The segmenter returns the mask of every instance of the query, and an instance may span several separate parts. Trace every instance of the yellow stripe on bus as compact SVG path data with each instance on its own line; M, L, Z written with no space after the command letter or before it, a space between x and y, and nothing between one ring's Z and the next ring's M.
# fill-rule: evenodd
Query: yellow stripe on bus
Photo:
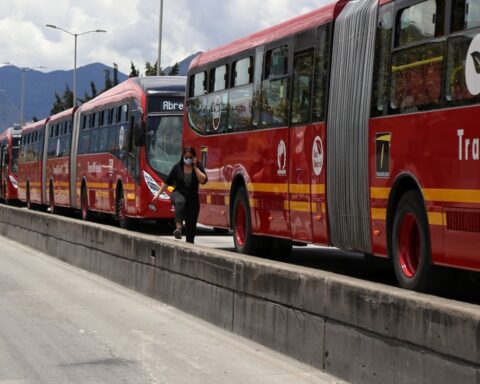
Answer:
M371 219L374 220L379 220L386 221L387 211L386 209L380 208L371 208Z
M433 202L465 203L469 203L480 204L480 190L456 189L434 189L426 188L421 190L426 201ZM391 188L371 188L371 197L377 199L382 199L387 200L390 194Z
M435 225L442 226L446 225L446 214L441 212L428 212L428 220L430 225Z

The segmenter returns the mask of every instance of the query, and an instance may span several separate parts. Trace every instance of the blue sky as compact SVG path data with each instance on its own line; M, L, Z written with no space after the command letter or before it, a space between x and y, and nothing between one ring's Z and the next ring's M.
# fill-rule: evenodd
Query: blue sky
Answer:
M20 67L46 66L46 71L73 69L74 38L66 33L45 27L45 24L53 24L77 34L94 29L106 29L107 33L92 33L78 37L78 67L93 62L101 62L110 66L114 61L122 72L129 72L131 59L141 71L146 61L155 62L157 55L160 0L13 0L0 2L0 63L9 62ZM164 28L162 48L162 66L169 66L195 52L207 50L315 9L329 2L325 0L187 0L164 0Z

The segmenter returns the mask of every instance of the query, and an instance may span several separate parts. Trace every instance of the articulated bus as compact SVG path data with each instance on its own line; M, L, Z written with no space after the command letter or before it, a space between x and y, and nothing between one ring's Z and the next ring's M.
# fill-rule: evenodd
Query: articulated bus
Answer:
M152 203L153 197L160 190L159 186L181 154L181 144L186 77L162 77L131 78L79 107L56 114L43 121L25 126L20 159L20 199L29 206L33 203L48 207L53 214L60 207L79 209L83 219L87 220L92 213L105 213L113 215L124 228L137 219L173 220L174 215L168 192Z
M18 164L19 171L18 180L18 194L19 200L27 204L27 206L30 210L34 206L40 206L45 203L45 198L42 189L42 168L44 148L45 127L48 119L44 119L39 121L27 124L22 129L22 136Z
M18 200L18 163L17 163L19 147L21 138L21 129L19 125L5 129L0 135L0 199L5 202L8 203Z
M236 251L258 254L268 249L288 251L292 244L321 244L392 259L400 286L425 292L447 285L453 275L442 266L480 271L480 256L476 250L480 240L480 126L480 6L476 0L379 0L341 1L200 55L192 63L188 75L184 144L201 149L204 163L208 171L209 183L202 189L200 222L215 227L233 228Z

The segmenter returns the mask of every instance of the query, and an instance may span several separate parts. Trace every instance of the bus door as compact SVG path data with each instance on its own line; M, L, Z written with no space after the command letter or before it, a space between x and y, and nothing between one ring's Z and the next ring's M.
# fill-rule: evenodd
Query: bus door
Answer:
M314 60L314 49L309 49L301 52L295 53L293 63L292 88L289 148L290 159L289 180L289 204L291 236L293 240L304 242L312 242L313 234L312 226L311 195L311 176L312 172L311 145L312 141L311 110L313 86Z

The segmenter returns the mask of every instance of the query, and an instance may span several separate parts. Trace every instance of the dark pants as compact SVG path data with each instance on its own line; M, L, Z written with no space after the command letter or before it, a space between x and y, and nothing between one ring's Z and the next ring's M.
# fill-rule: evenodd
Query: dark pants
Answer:
M171 195L171 200L174 206L175 210L175 223L183 223L185 220L186 241L190 243L194 243L194 240L197 222L200 209L199 199L198 194L185 196L181 193L175 190Z

